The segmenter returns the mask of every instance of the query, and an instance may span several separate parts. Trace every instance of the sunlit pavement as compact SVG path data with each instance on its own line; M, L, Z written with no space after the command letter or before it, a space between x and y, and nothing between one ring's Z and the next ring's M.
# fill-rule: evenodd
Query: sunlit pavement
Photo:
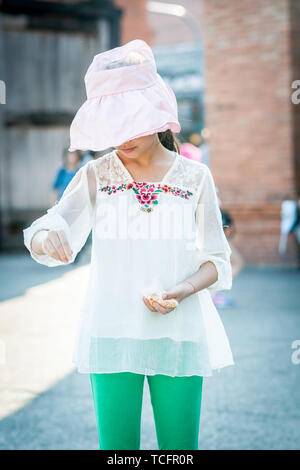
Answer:
M76 325L88 275L88 265L47 268L36 263L27 254L0 257L0 398L0 449L98 449L98 439L88 374L77 374L72 363L73 344L75 337ZM300 449L300 364L292 362L292 342L300 338L300 308L299 303L300 271L296 269L248 266L234 283L233 290L225 293L233 297L235 306L219 311L230 340L236 364L223 369L204 381L202 408L199 439L199 449ZM141 449L157 449L154 423L146 379L142 418Z

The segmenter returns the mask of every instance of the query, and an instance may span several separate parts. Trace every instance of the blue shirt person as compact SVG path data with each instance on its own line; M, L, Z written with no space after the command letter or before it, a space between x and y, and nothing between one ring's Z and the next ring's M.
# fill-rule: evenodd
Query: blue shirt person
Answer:
M52 185L52 189L57 192L57 202L62 196L64 191L72 179L79 169L81 165L81 160L80 156L78 152L70 152L65 149L63 157L64 162L62 167L57 171L55 178Z

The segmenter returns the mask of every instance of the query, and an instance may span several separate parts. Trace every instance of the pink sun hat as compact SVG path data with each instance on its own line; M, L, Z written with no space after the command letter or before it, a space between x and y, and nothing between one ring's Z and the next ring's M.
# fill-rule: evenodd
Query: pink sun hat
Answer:
M179 133L181 128L178 118L178 111L176 98L172 89L157 72L156 65L152 50L146 42L136 38L122 46L111 49L95 56L87 71L84 79L86 88L87 99L78 110L70 126L70 144L69 151L80 150L88 150L99 151L120 145L132 139L164 131L168 129L175 133Z

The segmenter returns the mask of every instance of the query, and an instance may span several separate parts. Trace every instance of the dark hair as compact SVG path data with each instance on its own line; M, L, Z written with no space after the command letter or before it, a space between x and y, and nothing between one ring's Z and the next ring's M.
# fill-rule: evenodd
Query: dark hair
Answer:
M158 136L161 143L161 144L169 150L174 151L178 153L180 152L180 143L179 141L170 129L165 130L167 131L162 132L158 132Z

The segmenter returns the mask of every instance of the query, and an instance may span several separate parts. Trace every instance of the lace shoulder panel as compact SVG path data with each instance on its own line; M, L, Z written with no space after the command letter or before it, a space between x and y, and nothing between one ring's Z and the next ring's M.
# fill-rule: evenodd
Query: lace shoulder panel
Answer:
M93 165L95 172L96 179L97 189L104 185L109 185L111 180L111 166L112 152L110 152L93 161Z
M114 184L115 185L121 184L125 182L130 182L131 180L130 176L123 165L120 165L114 155L114 150L96 159L94 165L97 182L97 188L101 188L100 187Z
M178 163L174 169L171 173L168 179L170 183L174 183L178 186L182 186L188 189L193 192L196 196L198 198L206 175L208 170L208 166L203 163L188 159L179 153Z
M178 158L177 163L170 172L164 182L167 184L185 188L193 192L198 199L208 168L205 164L191 160L178 153ZM113 152L110 152L100 157L92 163L94 167L96 176L97 188L113 184L121 184L129 181L127 173L120 164L119 166L113 156Z

